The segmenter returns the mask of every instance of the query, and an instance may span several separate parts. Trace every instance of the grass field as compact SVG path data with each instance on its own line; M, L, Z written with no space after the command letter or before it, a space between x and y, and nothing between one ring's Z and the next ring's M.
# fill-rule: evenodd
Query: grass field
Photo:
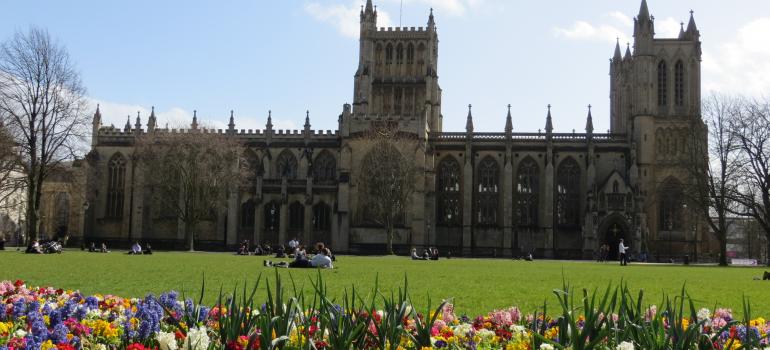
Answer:
M440 299L452 298L458 314L478 315L496 308L519 306L524 312L531 312L547 300L552 311L557 306L552 291L562 286L562 275L575 287L593 289L626 281L633 290L644 289L646 303L660 304L663 293L678 294L684 283L699 307L725 306L733 308L737 316L742 314L741 299L744 294L751 299L754 315L770 316L770 281L754 281L753 276L761 276L763 268L727 268L696 266L636 265L621 267L614 263L601 264L592 262L546 261L527 262L523 261L480 259L457 259L434 261L413 261L403 257L356 257L340 256L333 270L320 270L332 295L341 295L343 290L355 285L358 292L369 292L378 276L381 289L386 291L403 285L404 274L408 277L410 294L417 305L425 305L429 295L435 306ZM0 280L24 279L29 285L43 285L69 289L78 289L87 294L98 293L137 297L173 289L197 298L204 272L207 286L206 302L214 303L221 285L227 293L245 281L251 286L260 274L273 279L275 270L288 279L290 274L299 287L311 290L310 278L315 278L317 269L276 269L262 267L263 257L249 257L218 253L161 252L151 256L133 256L117 253L103 254L68 251L60 255L29 255L4 250L0 255Z

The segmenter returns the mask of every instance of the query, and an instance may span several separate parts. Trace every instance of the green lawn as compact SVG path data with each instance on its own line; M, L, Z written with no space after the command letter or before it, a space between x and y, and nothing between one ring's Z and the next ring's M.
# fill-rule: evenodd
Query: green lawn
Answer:
M413 261L403 257L356 257L340 256L333 270L321 270L323 277L333 295L338 295L355 284L357 291L369 291L378 275L381 289L388 290L402 285L405 274L409 279L409 293L418 305L424 305L429 294L434 304L442 298L453 298L457 312L475 315L514 305L529 313L548 299L550 309L557 306L551 290L561 287L562 275L575 287L593 289L626 280L633 290L644 289L647 303L660 304L662 293L677 294L685 282L690 295L698 301L697 306L712 308L716 305L732 307L738 316L741 312L741 299L743 295L751 298L755 315L770 316L770 281L755 281L753 276L761 276L763 268L736 268L634 265L621 267L614 263L551 261L527 262L523 261L476 259L457 259L434 261ZM140 297L149 292L156 293L172 289L197 297L204 272L207 285L206 301L212 304L221 285L229 292L235 284L252 283L261 273L272 278L275 270L288 279L290 274L298 285L310 290L310 279L315 277L316 269L276 269L262 267L263 257L249 257L218 253L201 253L161 252L151 256L131 256L119 253L102 254L68 251L60 255L27 255L12 251L0 252L0 280L24 279L29 285L47 285L68 289L78 289L86 293L98 293Z

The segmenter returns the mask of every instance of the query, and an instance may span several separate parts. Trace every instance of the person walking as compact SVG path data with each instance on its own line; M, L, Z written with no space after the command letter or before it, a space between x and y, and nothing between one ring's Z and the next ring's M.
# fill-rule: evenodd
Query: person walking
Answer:
M626 266L627 264L627 259L626 250L630 247L625 246L624 244L624 240L620 239L619 245L618 247L618 251L620 259L620 265L622 266Z

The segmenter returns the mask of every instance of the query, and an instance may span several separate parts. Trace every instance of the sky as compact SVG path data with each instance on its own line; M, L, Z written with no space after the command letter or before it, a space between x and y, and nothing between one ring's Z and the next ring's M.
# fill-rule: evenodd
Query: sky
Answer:
M69 50L94 106L100 104L105 124L122 128L130 114L132 126L138 110L145 125L151 106L155 106L160 125L189 125L194 109L203 125L224 129L232 109L238 129L263 129L270 109L276 129L302 129L306 109L310 111L312 129L335 129L343 104L352 102L354 74L358 64L358 14L365 0L248 0L206 1L193 0L75 1L40 0L36 1L9 1L3 5L4 20L0 23L0 41L32 26L43 27ZM444 131L464 131L468 103L473 105L475 131L503 131L508 104L512 105L514 131L536 131L545 127L546 106L551 103L555 132L583 131L587 107L590 103L596 131L609 129L609 61L618 37L622 45L631 40L633 18L638 12L641 0L530 1L504 0L378 0L379 26L425 26L430 8L434 9L439 37L439 82L443 90L442 105ZM770 85L770 0L648 0L650 11L656 19L656 37L675 37L692 8L703 41L702 82L703 96L712 92L767 97Z

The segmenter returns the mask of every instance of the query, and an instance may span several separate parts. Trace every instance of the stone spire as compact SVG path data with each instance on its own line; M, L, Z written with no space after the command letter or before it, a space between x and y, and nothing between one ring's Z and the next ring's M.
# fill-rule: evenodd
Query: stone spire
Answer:
M191 128L194 130L198 128L197 115L197 110L194 110L193 121L192 119Z
M687 28L686 32L687 36L690 40L698 40L699 38L699 32L695 23L694 16L694 11L690 10L690 17Z
M549 103L547 107L548 109L546 121L545 129L548 134L552 133L553 129L553 125L551 113L551 106Z
M592 134L594 130L592 119L591 108L592 107L589 103L588 108L588 113L587 117L585 130L587 134Z
M273 128L271 113L271 110L269 110L268 113L268 117L266 125L266 130L272 130Z
M474 129L473 124L473 119L471 110L472 106L470 103L468 106L468 112L466 124L466 132L469 133L473 133Z
M141 128L141 122L140 115L140 111L137 111L137 115L135 125L135 131L139 131Z
M642 19L649 20L650 18L650 14L646 0L642 0L640 7L639 14L638 12L637 19L640 20L644 20Z
M374 12L373 7L373 5L372 0L367 0L364 12L366 14L370 14Z
M682 22L680 22L680 31L678 35L678 39L681 40L685 39L684 23Z
M430 11L429 18L427 24L428 29L435 29L435 19L433 13L433 8L431 8Z
M235 129L234 115L234 111L232 110L231 110L228 126L228 130L230 131L234 131Z
M151 113L148 119L148 131L154 131L157 125L157 120L154 109L154 106L152 106L151 109Z
M619 38L617 38L616 44L613 57L613 62L618 62L622 59L621 52L619 44Z
M101 126L102 117L100 111L100 105L98 104L95 112L93 116L93 120L92 122L93 126L97 129Z
M311 124L310 125L309 114L309 110L306 110L306 115L304 127L305 130L310 130Z
M130 121L130 114L129 116L128 114L126 123L124 127L124 131L127 133L130 132L131 128Z
M506 118L505 131L508 135L509 134L511 133L513 129L512 125L511 106L512 108L511 104L508 104L508 110Z

